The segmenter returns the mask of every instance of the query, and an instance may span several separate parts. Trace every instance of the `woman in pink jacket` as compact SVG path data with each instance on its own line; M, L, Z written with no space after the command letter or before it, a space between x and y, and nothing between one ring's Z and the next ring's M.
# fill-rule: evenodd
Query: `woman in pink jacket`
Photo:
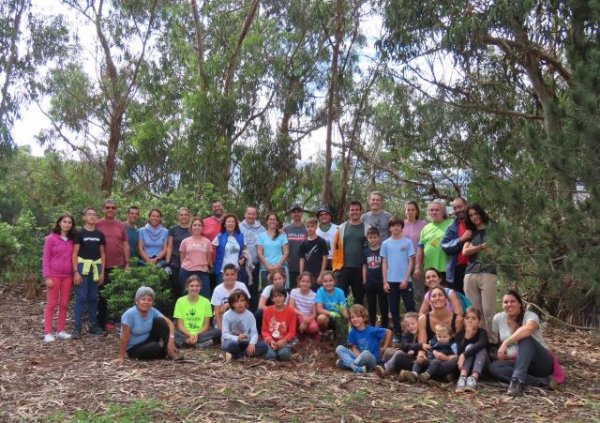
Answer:
M72 263L73 241L76 233L74 219L71 214L67 213L60 215L51 233L46 237L43 251L42 266L43 277L47 288L47 301L44 316L44 342L53 342L57 338L63 340L71 339L71 335L65 332L66 316L73 283L73 267ZM53 336L52 329L53 317L58 304L57 334Z

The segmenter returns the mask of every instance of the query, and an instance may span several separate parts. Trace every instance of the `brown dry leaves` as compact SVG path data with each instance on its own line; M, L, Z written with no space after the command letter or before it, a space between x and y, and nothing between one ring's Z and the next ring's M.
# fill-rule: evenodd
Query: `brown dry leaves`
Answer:
M58 342L46 346L41 340L44 299L27 300L17 287L1 286L0 294L0 421L26 421L69 418L82 409L100 415L119 405L125 408L148 400L159 405L149 410L152 421L253 421L343 422L491 421L592 421L600 415L600 343L587 333L550 329L546 331L547 339L567 370L568 382L558 393L530 388L523 398L513 399L504 395L505 388L496 383L484 383L477 395L455 395L452 384L433 383L429 386L400 384L392 380L380 380L374 374L356 375L334 369L333 347L308 343L299 347L290 363L277 363L254 359L225 364L218 349L184 351L186 359L182 362L163 361L145 362L128 360L121 366L112 364L117 352L118 337L113 333L102 339L86 337L78 341Z

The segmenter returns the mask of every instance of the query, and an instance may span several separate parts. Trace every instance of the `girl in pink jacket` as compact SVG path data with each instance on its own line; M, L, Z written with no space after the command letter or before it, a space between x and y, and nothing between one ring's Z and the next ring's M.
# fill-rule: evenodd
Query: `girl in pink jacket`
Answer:
M65 213L58 217L56 224L51 233L46 237L42 257L42 271L47 290L47 301L44 316L44 342L53 342L57 338L63 340L71 339L71 335L65 332L66 316L73 283L73 267L72 263L73 241L76 233L74 219L71 214ZM53 336L52 329L53 317L58 304L57 334Z

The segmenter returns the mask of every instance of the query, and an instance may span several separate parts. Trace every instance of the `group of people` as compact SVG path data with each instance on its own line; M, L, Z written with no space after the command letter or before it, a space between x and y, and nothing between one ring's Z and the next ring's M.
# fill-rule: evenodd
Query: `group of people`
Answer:
M220 342L228 360L248 356L263 356L270 359L289 360L294 344L305 338L331 339L351 325L346 345L337 345L337 366L359 372L376 371L381 378L397 373L400 380L411 382L458 376L457 392L477 390L477 381L484 370L509 384L509 394L520 395L523 385L552 386L562 370L542 339L538 316L527 310L516 290L502 296L503 312L496 313L497 273L487 254L486 229L491 221L483 208L460 197L452 200L454 219L448 219L445 203L436 199L427 204L429 222L420 219L419 203L407 201L403 220L383 210L384 198L378 191L369 195L369 211L364 213L360 201L349 201L347 221L335 226L329 208L319 207L314 218L303 219L304 210L299 204L290 208L291 223L283 228L277 212L265 215L266 228L259 222L257 207L247 207L242 221L225 212L222 201L212 201L210 217L194 217L186 207L178 210L178 223L169 230L162 225L162 213L157 207L149 211L147 224L138 230L139 208L129 207L125 223L118 220L115 200L106 200L102 208L103 218L98 220L98 211L90 206L83 211L83 227L77 232L73 215L60 215L43 248L43 274L47 289L44 331L44 342L81 337L84 309L88 312L88 334L101 335L116 324L108 315L101 288L110 282L110 272L116 268L126 268L132 264L161 266L169 275L176 304L172 315L175 322L153 307L155 293L146 286L138 288L134 305L121 316L121 339L118 361L128 357L144 359L178 357L178 349L185 346L206 348ZM76 292L73 334L66 332L65 324L68 304L73 284ZM58 304L56 334L51 323ZM402 301L405 315L400 315Z

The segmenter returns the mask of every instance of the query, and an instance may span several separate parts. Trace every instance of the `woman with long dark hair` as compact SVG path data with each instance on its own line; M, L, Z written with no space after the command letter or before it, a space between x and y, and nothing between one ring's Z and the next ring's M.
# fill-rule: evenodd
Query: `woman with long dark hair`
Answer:
M520 295L516 290L509 290L503 297L502 302L503 312L498 313L493 317L492 331L501 342L497 355L498 360L490 364L489 372L500 381L510 383L507 393L514 396L522 395L523 385L542 386L548 386L553 384L554 359L546 345L541 331L539 319L536 313L526 310Z
M486 232L489 222L489 217L483 208L477 204L473 204L467 208L467 215L465 223L466 228L472 231L472 239L464 243L462 254L470 258L465 271L464 286L466 296L471 302L474 308L480 309L483 314L482 326L487 330L490 341L493 344L497 343L497 339L491 330L492 320L496 311L497 291L497 284L498 280L495 265L484 259L488 246L486 242Z
M73 268L72 263L73 241L76 234L74 217L70 214L66 213L59 216L51 233L46 237L43 250L42 263L42 271L47 291L47 298L44 316L44 342L53 342L57 338L63 340L71 339L71 335L65 331L67 310L73 284ZM57 332L55 337L52 333L53 317L58 304Z

